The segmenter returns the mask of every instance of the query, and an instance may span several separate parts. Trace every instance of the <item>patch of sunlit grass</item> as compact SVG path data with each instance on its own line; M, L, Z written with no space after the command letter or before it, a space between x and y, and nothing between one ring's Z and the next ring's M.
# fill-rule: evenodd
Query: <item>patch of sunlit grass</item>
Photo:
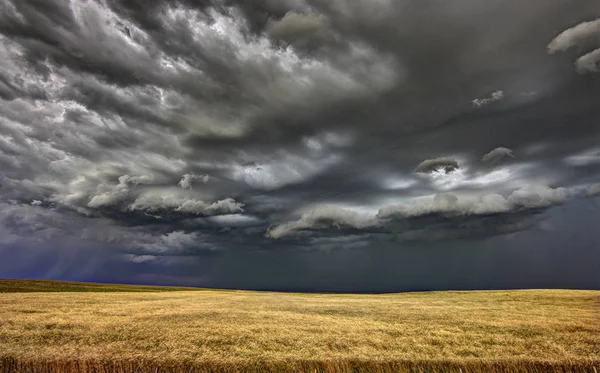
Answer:
M233 291L213 291L134 293L0 293L0 354L6 372L83 371L80 364L96 364L98 372L113 371L106 367L124 364L117 372L145 371L159 367L165 371L291 371L330 372L457 371L538 372L560 369L567 371L593 372L593 367L600 368L600 291L529 290L525 291L488 291L413 293L377 295L316 294Z

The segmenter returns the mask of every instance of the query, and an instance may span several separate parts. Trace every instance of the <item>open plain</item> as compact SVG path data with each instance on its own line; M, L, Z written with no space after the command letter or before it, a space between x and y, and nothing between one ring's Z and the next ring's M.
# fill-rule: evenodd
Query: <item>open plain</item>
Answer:
M212 290L196 291L140 291L134 287L123 286L116 291L56 292L37 292L33 283L26 291L17 292L9 280L0 283L0 294L0 372L163 372L174 371L197 372L245 371L364 372L390 372L403 371L426 372L472 372L485 371L508 372L597 372L600 368L600 291L547 290L432 292L369 295L361 294L318 294Z

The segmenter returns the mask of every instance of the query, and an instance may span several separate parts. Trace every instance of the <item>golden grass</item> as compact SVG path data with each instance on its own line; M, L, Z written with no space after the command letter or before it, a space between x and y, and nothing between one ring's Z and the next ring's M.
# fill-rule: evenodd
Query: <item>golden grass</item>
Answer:
M0 279L0 293L13 292L145 292L168 291L179 291L208 290L206 289L187 287L161 286L135 285L111 284L101 283L79 282L40 280L28 280L6 279Z
M154 372L159 371L206 372L268 372L291 371L316 372L481 372L543 372L547 371L578 372L600 372L600 291L529 290L413 293L377 295L309 294L233 291L134 293L0 293L0 372Z

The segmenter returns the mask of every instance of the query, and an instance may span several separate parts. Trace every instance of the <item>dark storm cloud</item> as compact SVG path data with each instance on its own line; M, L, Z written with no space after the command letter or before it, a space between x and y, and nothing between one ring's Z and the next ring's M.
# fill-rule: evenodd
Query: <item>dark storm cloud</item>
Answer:
M166 0L149 2L138 0L0 0L0 245L36 247L45 242L67 240L66 246L107 244L107 252L97 259L121 271L138 265L141 275L161 267L180 268L182 278L202 277L180 258L198 263L207 256L230 272L245 255L264 255L265 268L278 264L274 253L317 252L337 249L370 250L375 246L430 245L457 240L482 242L493 237L534 232L545 224L543 219L566 202L568 194L593 197L600 169L597 152L600 130L598 57L598 6L589 0L477 1L377 1L267 0L251 1ZM61 263L51 274L70 267ZM213 279L223 279L224 274L212 273Z

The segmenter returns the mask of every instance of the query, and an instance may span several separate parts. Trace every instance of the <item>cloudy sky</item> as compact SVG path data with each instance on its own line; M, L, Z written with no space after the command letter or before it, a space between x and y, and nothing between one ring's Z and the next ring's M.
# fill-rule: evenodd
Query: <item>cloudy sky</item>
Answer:
M253 0L0 0L0 277L40 278L288 290L380 291L469 288L555 287L600 288L600 8L596 0Z

